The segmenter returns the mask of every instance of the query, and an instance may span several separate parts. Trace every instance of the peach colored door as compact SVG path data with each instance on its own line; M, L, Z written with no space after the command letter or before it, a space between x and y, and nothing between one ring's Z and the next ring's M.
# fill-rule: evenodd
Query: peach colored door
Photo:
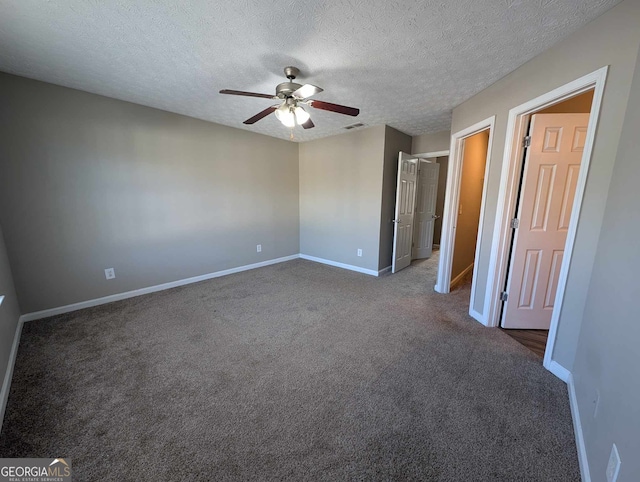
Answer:
M565 247L567 234L590 114L538 114L532 116L530 131L531 143L526 152L517 220L518 226L515 230L507 288L507 299L503 308L502 328L549 329Z

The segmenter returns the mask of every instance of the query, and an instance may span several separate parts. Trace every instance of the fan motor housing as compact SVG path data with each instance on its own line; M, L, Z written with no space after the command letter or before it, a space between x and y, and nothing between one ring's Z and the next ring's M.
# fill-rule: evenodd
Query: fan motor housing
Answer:
M293 82L283 82L276 87L276 95L281 98L285 98L291 96L291 94L303 85Z

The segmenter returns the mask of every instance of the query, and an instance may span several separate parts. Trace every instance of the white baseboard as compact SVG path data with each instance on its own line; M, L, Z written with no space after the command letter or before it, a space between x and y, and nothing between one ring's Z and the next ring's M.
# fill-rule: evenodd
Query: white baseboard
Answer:
M378 276L379 272L375 270L368 269L342 263L303 254L300 254L299 257L303 259L320 263L349 270L358 272L374 276Z
M393 266L387 266L387 267L383 269L378 271L378 276L379 276L386 273L391 271L392 267Z
M24 321L30 321L133 297L168 289L235 273L300 258L342 268L376 276L390 270L390 266L379 271L371 270L301 254L297 254L240 267L176 281L141 289L104 297L48 310L25 314L20 317L16 329L8 363L0 393L0 433L2 427L23 325ZM569 399L574 429L582 481L591 482L590 474L585 443L580 419L576 393L571 372L555 361L551 361L547 369L559 378L567 383L569 395ZM460 275L461 276L473 268L473 264ZM483 322L474 316L474 313L479 316L479 313L470 311L471 316Z
M229 269L207 274L148 287L86 301L26 314L21 317L21 321L31 321L100 305L173 288L203 281L236 273L279 263L299 258L299 254L283 257L252 264Z
M568 384L570 379L571 375L570 371L555 361L551 360L548 366L545 366L548 370L563 381Z
M474 263L470 265L451 281L450 285L450 289L456 286L457 284L461 282L463 278L471 272L472 272L474 267Z
M568 388L570 405L573 423L579 463L582 482L591 482L590 473L585 442L580 419L578 403L572 374L569 371L567 383Z
M23 323L22 317L20 317L16 329L5 375L0 392L0 433L2 428L7 403L11 385L12 378L20 340Z

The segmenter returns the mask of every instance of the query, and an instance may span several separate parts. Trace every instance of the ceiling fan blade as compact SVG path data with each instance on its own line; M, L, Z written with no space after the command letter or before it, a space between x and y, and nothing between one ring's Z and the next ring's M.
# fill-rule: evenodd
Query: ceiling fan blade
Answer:
M267 94L256 93L241 91L224 89L219 92L222 94L245 96L264 98L273 99L275 96Z
M271 106L243 122L245 124L253 124L258 121L270 114L274 112L277 108L279 106Z
M359 109L351 107L336 104L315 100L310 100L308 104L315 108L334 112L344 114L344 115L355 116L359 115Z
M311 119L309 119L304 123L300 125L305 129L309 129L315 127L315 126Z
M305 84L291 94L298 99L305 99L323 91L323 89L319 87L315 86L311 84Z

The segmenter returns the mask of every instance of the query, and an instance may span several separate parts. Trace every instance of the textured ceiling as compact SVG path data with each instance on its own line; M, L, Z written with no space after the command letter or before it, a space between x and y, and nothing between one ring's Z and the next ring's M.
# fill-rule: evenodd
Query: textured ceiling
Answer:
M309 82L325 89L316 99L359 107L362 113L356 118L310 109L316 128L305 131L298 126L294 131L295 140L309 140L344 132L343 127L360 121L368 125L387 124L411 135L449 129L451 109L613 6L620 0L240 0L234 1L178 0L1 0L0 5L0 70L281 138L289 139L289 131L271 115L251 127L241 122L274 102L266 99L218 95L221 88L273 93L276 84L285 80L281 69L290 64L302 69L301 83Z

